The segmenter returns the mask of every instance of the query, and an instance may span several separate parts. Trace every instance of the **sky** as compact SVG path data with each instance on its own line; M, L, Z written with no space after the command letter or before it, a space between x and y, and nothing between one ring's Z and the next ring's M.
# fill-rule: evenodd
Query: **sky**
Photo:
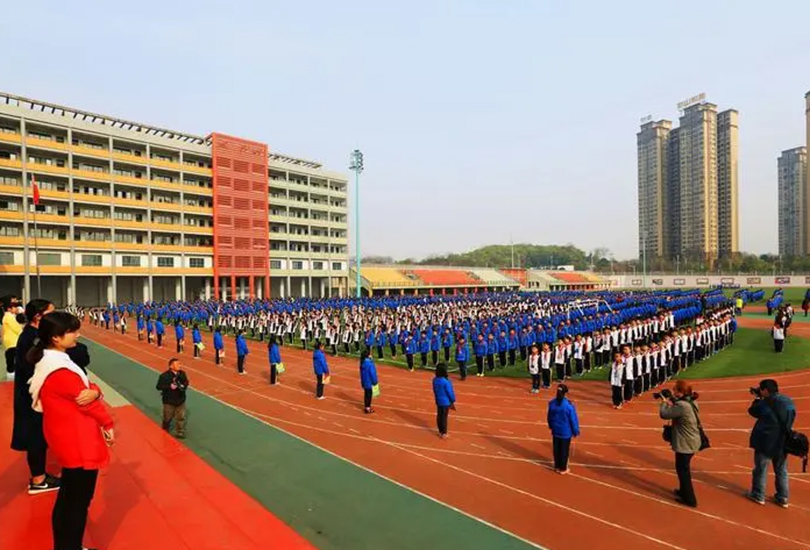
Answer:
M756 253L777 251L777 157L781 151L805 144L804 94L810 89L810 2L738 0L691 3L586 0L372 1L141 1L134 2L33 0L5 5L0 20L0 90L184 132L206 135L214 130L264 142L275 152L320 161L325 167L348 175L349 152L360 147L366 159L360 185L360 234L362 254L417 258L513 241L541 244L573 244L587 251L606 246L617 259L635 257L638 237L636 136L642 116L678 120L677 102L700 93L721 109L739 109L740 249Z

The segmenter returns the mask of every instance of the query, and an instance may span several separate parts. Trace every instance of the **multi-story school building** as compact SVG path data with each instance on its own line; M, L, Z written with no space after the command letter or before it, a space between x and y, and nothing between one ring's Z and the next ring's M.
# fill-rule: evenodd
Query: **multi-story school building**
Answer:
M215 133L201 137L2 93L0 95L0 294L15 293L26 299L39 295L61 304L96 305L111 302L208 298L313 296L346 294L348 269L347 178L314 162L269 152L265 144Z

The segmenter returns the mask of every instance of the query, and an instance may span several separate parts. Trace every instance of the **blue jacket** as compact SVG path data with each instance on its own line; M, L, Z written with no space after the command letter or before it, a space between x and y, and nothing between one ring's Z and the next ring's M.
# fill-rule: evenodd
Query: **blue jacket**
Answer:
M179 340L184 339L185 335L185 333L184 329L182 325L176 325L175 328L175 335L177 340Z
M224 349L224 345L223 338L220 332L216 331L213 336L213 342L215 350L220 350Z
M244 336L240 334L236 339L236 350L238 356L245 356L249 354L249 350L246 342Z
M156 321L155 326L156 334L160 335L164 335L165 333L165 328L162 322L160 321Z
M313 363L314 371L316 375L325 375L329 374L329 371L327 363L326 358L322 350L315 350L313 353Z
M273 344L270 348L268 354L270 364L277 364L282 362L279 347L277 344Z
M428 339L424 339L419 341L419 351L422 353L427 353L430 351L430 347Z
M456 361L460 363L466 363L469 358L469 351L467 345L462 345L464 346L457 347L455 357Z
M360 378L362 389L371 389L374 385L378 384L378 381L376 368L373 362L370 358L366 358L362 363L360 367Z
M574 404L566 398L564 398L558 403L556 399L552 399L548 404L547 422L551 430L554 437L565 439L578 436L580 433L578 419Z
M433 389L436 405L439 406L447 407L454 403L456 399L454 393L452 384L448 378L440 377L434 377L433 382Z
M192 332L192 340L194 344L201 343L202 341L201 335L199 330L200 329L194 328Z
M487 354L487 345L485 341L480 341L482 342L477 342L475 343L474 352L476 356L483 356Z
M747 412L757 420L750 436L750 447L768 457L774 457L783 452L785 437L785 431L792 429L796 414L795 405L790 398L778 393L774 398L769 400L761 399L755 400ZM785 428L780 425L780 419Z
M146 331L149 333L153 332L153 322L150 318L146 323Z

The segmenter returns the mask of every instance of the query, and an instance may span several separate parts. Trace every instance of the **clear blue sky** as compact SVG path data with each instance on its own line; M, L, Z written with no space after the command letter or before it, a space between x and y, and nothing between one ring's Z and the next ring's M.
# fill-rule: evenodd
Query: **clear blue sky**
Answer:
M636 134L640 117L677 118L676 102L701 92L721 108L740 110L740 184L741 248L758 253L777 250L776 158L781 150L805 144L804 93L810 90L810 1L761 2L746 0L699 3L510 0L385 2L379 1L220 1L55 2L8 2L0 18L0 51L5 52L0 77L1 90L193 133L220 131L267 142L274 151L319 160L326 166L344 172L351 149L361 147L367 161L361 189L363 253L405 257L466 250L480 245L506 242L571 243L587 250L605 245L620 259L636 254L637 218Z

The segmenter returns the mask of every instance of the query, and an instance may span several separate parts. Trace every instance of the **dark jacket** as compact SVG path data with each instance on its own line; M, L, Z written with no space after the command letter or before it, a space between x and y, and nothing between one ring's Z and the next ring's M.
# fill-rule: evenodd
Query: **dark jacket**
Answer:
M33 410L31 397L28 383L34 372L34 366L26 360L27 353L33 346L39 330L27 324L21 332L16 346L14 392L14 418L11 447L15 451L41 450L47 447L43 431L43 418L42 414Z
M90 362L89 352L87 346L82 343L76 343L75 347L67 350L67 354L74 363L86 372Z
M796 414L795 406L791 399L781 394L777 394L767 399L758 399L754 401L748 411L749 415L757 419L750 437L750 447L768 457L774 457L784 453L785 431L792 429Z
M180 370L176 373L169 369L161 374L157 383L156 389L162 392L162 403L177 406L186 402L186 389L190 383L184 371ZM177 387L177 389L170 389L173 382Z

